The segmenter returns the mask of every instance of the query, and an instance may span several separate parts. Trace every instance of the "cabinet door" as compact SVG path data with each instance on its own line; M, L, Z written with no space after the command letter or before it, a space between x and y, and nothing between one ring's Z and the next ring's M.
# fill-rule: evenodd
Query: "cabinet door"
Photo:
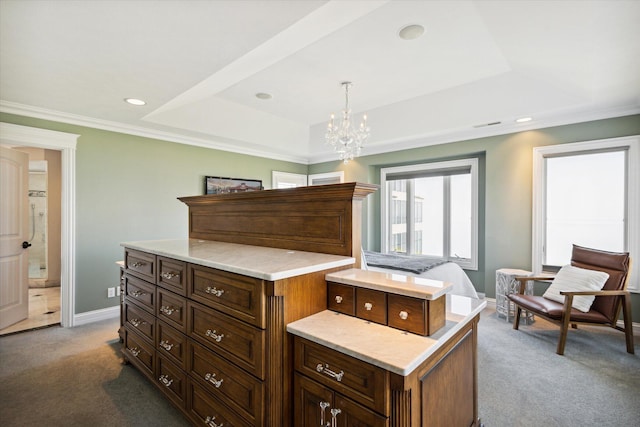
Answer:
M331 415L330 412L333 402L333 392L329 389L311 380L306 377L296 373L294 379L294 419L297 425L304 427L314 427L321 426L326 427L330 426Z
M336 427L389 427L389 422L388 418L382 416L338 394L336 394L334 398L334 410L341 411L335 414L336 423ZM330 413L331 418L334 415Z

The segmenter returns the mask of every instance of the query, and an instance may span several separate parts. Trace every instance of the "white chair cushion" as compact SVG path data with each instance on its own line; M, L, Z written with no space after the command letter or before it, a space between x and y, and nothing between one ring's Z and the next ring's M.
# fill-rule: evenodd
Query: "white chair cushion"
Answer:
M564 303L565 295L560 295L560 291L600 291L610 276L604 272L579 268L568 265L562 267L555 277L548 289L544 292L543 297L560 303ZM583 312L588 312L596 296L574 296L572 303L572 307Z

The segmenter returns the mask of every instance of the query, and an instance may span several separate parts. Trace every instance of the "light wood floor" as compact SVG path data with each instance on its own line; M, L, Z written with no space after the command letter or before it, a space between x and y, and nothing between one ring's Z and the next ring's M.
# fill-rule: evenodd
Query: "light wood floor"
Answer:
M60 287L51 287L47 288L33 288L29 289L29 317L26 319L4 329L0 330L0 336L25 330L28 330L60 323Z

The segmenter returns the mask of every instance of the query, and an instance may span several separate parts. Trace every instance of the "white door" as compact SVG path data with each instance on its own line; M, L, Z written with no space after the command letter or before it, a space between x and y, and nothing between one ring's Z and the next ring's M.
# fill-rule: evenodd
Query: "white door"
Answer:
M28 237L28 221L27 217L28 203L28 154L0 146L0 330L28 317L28 251L22 246Z

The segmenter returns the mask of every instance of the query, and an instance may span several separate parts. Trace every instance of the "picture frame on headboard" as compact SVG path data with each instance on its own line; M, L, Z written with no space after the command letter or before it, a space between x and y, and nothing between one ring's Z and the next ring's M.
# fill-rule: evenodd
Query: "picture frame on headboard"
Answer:
M262 180L236 178L232 178L209 176L205 176L204 185L204 195L214 194L234 193L252 191L258 191L263 189L262 184Z

